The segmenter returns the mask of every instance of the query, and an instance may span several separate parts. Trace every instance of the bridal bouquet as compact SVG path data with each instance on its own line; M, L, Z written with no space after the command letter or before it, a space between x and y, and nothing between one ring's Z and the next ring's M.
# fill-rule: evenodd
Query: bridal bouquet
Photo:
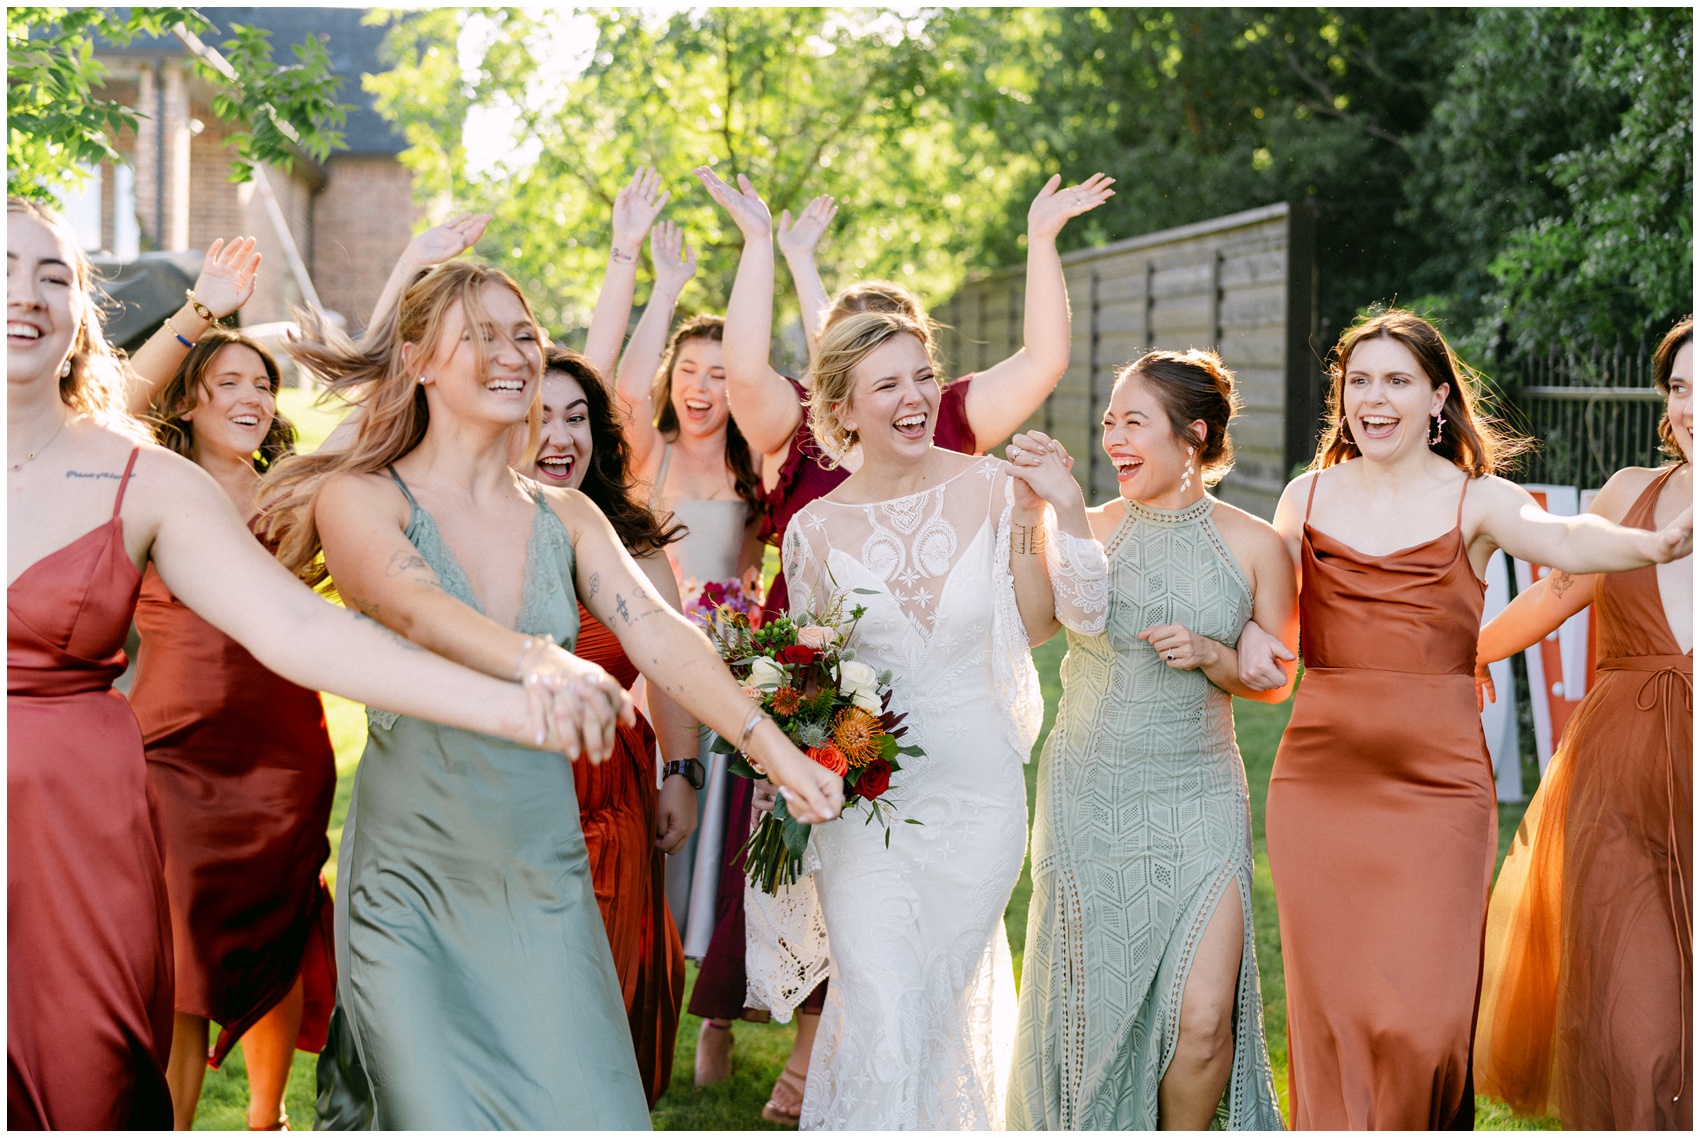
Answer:
M738 614L750 621L760 613L764 598L761 586L759 567L753 567L743 577L700 582L693 578L684 578L680 587L684 616L706 629L727 618L721 615L724 609L727 615Z
M920 747L902 745L904 715L889 712L891 676L855 659L847 642L865 611L859 604L846 613L843 595L835 594L821 612L802 614L797 620L779 615L759 629L752 626L748 615L724 605L706 627L734 676L801 750L816 762L843 778L845 807L864 806L865 823L879 820L890 842L890 821L896 817L889 803L881 803L902 756L922 756ZM744 848L748 878L770 895L798 879L811 826L791 818L782 795L753 831ZM742 778L763 778L727 740L717 739L713 750L732 756L728 770Z

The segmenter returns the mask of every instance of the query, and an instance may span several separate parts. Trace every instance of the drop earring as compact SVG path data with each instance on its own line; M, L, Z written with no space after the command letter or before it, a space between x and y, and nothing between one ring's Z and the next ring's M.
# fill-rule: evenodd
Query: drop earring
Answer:
M1195 453L1195 448L1189 445L1188 450L1188 455L1181 484L1180 489L1183 494L1189 490L1193 474L1192 459Z
M1445 421L1442 411L1436 411L1434 418L1434 430L1432 435L1427 441L1431 447L1439 444L1443 438L1443 428Z

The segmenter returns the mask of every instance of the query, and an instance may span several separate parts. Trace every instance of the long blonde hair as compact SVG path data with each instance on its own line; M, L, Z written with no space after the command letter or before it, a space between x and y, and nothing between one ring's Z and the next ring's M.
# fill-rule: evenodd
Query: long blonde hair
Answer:
M543 338L527 300L517 284L498 268L457 260L422 272L408 287L392 312L356 344L313 313L296 313L303 333L291 337L285 348L300 366L323 382L328 391L363 409L356 437L345 450L293 456L278 463L261 486L268 532L278 544L278 559L306 583L319 586L327 577L313 511L318 493L331 478L347 473L374 474L415 449L425 436L430 420L424 389L417 375L405 373L402 344L414 344L420 361L434 358L450 310L459 303L466 323L475 328L490 323L480 293L489 284L510 288L522 305L541 345ZM534 398L528 412L527 455L535 455L540 430L541 352ZM480 377L487 374L490 352L480 337L474 337Z
M67 373L58 378L60 399L73 415L86 415L102 425L143 441L150 437L144 425L128 413L128 389L133 377L123 353L112 347L105 338L94 293L95 273L64 216L50 207L9 194L7 212L19 214L56 233L71 253L74 278L73 309L77 321Z
M912 335L920 342L929 360L933 362L934 346L930 328L907 315L883 311L862 311L842 318L825 328L817 348L814 381L810 394L808 412L811 431L826 453L824 457L835 466L856 442L855 437L845 429L836 408L848 402L853 390L852 370L879 346L900 335Z

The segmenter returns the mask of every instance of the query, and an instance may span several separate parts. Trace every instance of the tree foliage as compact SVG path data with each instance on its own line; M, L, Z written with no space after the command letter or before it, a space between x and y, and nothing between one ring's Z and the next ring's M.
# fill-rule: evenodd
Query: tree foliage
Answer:
M8 7L8 116L7 175L8 192L50 201L55 190L81 179L83 167L121 159L111 140L145 116L100 93L107 71L95 55L97 40L123 47L137 38L167 36L180 25L200 37L216 30L206 16L192 8L70 8ZM302 151L321 161L340 144L345 108L335 100L337 85L322 41L312 37L294 48L295 62L283 65L273 60L267 31L231 24L231 38L219 45L235 73L234 80L197 61L198 72L214 86L214 114L236 126L232 179L245 180L257 162L290 168Z

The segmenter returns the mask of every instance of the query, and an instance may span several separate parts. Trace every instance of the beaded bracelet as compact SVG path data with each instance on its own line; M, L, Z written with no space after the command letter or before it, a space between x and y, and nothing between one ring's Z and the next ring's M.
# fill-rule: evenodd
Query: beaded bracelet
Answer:
M195 348L196 342L187 339L180 334L171 323L168 316L163 323L165 328L169 330L180 344L187 348Z

